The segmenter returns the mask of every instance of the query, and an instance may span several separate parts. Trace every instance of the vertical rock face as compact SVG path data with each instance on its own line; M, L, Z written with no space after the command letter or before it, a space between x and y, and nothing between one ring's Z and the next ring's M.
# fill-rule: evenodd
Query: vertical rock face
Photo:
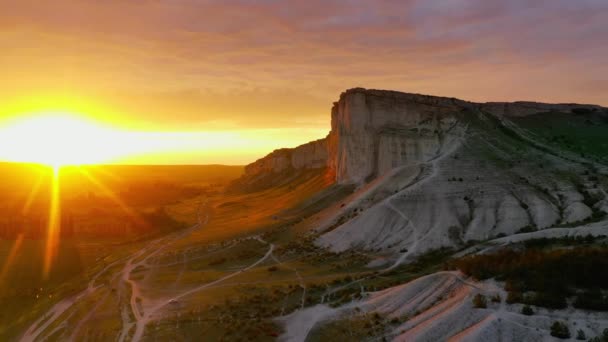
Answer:
M327 167L328 159L327 139L321 139L297 147L292 149L279 149L245 167L245 174L248 176L253 176L265 173L279 173L292 170L305 169L314 169Z
M326 138L311 142L292 149L279 149L247 166L245 170L246 177L253 177L268 173L281 173L294 170L327 168L337 183L362 183L381 175L396 167L430 161L438 156L442 150L455 143L455 137L463 130L456 129L467 111L486 112L498 117L520 117L543 112L569 112L603 110L600 106L569 104L547 104L531 102L497 103L499 102L479 104L451 98L378 90L369 90L361 88L353 88L342 93L338 102L334 103L331 114L331 131Z
M297 147L292 150L291 159L291 166L296 169L311 169L322 168L326 166L328 162L328 156L327 139L321 139Z
M430 160L437 155L449 131L457 121L455 115L463 108L471 105L466 102L454 99L386 91L368 90L357 88L344 92L332 110L332 129L328 138L329 156L328 167L334 171L337 183L360 183L386 172L398 166Z

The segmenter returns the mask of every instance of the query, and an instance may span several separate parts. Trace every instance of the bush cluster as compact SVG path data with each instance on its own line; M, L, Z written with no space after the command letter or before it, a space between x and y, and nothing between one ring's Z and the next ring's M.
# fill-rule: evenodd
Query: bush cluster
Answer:
M508 293L507 303L522 303L557 309L561 309L567 307L566 298L576 296L574 303L577 308L596 310L608 310L608 298L601 289L608 289L608 259L608 248L576 247L572 249L540 250L526 250L522 252L509 249L503 250L495 254L470 256L453 261L451 265L466 274L480 280L492 278L507 282L505 287Z

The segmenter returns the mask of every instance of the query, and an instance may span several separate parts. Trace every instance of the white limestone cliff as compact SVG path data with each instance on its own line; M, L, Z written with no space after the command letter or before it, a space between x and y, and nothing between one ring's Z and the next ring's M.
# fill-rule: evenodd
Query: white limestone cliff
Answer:
M320 139L297 147L292 149L285 148L276 150L264 157L245 167L245 174L248 176L254 176L263 173L278 173L295 169L314 169L327 167L328 159L327 139Z
M472 241L566 225L575 225L608 211L606 189L596 181L589 181L590 171L595 168L589 160L563 150L553 150L518 127L514 120L530 115L574 114L571 120L586 120L578 114L601 113L603 120L608 120L608 110L597 106L569 104L547 104L528 102L478 104L451 98L356 88L344 92L332 108L331 131L326 138L291 149L278 150L248 166L246 170L247 177L276 179L278 175L300 170L321 169L334 180L335 185L356 184L356 192L344 201L322 211L312 220L319 237L315 243L336 252L355 248L387 254L387 261L397 265L430 250L442 247L461 247ZM268 187L277 182L268 182Z
M505 103L494 102L479 104L452 98L379 90L371 90L360 88L353 88L342 93L338 101L334 103L331 113L331 131L326 138L311 142L292 149L279 149L247 166L245 172L248 177L264 173L278 173L295 169L318 169L327 167L335 176L335 181L340 184L351 183L361 184L384 174L395 167L426 162L438 157L446 146L454 142L454 134L461 134L454 130L462 116L463 111L482 110L498 117L504 116L517 117L543 112L563 112L568 113L574 110L598 110L600 106L571 104L547 104L531 102L521 102Z

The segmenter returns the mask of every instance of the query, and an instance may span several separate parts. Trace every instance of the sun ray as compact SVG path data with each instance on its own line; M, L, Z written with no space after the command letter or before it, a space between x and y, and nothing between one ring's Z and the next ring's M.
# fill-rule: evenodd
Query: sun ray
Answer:
M53 167L50 203L47 231L47 238L45 250L43 274L45 279L49 277L53 263L57 255L61 225L61 214L60 181L60 167Z
M78 167L77 170L82 174L105 195L107 196L115 203L132 219L139 224L143 224L144 220L132 209L118 196L114 192L92 175L85 169L81 167Z
M28 213L35 199L37 194L38 194L44 178L43 174L41 173L29 193L25 203L22 209L22 214L24 215Z
M122 180L120 177L113 173L109 171L100 165L84 165L79 167L84 168L88 169L86 170L91 170L90 173L94 172L98 174L101 174L106 177L112 180L113 181L118 181ZM93 176L92 173L91 176Z
M17 237L5 262L0 273L0 283L3 283L6 276L7 276L8 272L10 269L12 264L15 259L24 239L24 234L22 233L17 236Z

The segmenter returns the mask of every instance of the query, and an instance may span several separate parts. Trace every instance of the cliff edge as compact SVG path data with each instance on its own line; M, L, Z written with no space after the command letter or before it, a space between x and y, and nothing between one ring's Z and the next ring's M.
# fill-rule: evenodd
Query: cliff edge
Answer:
M516 118L542 113L575 113L605 111L602 107L593 105L567 104L550 104L531 102L517 102L507 103L499 102L477 103L451 98L373 89L353 88L342 93L338 101L334 103L331 112L331 130L326 138L318 140L290 149L279 149L245 167L244 182L250 183L269 174L284 174L300 170L327 169L327 173L339 184L354 183L359 184L367 182L383 174L396 167L430 161L458 142L467 124L467 116L485 113L497 118L506 117Z

